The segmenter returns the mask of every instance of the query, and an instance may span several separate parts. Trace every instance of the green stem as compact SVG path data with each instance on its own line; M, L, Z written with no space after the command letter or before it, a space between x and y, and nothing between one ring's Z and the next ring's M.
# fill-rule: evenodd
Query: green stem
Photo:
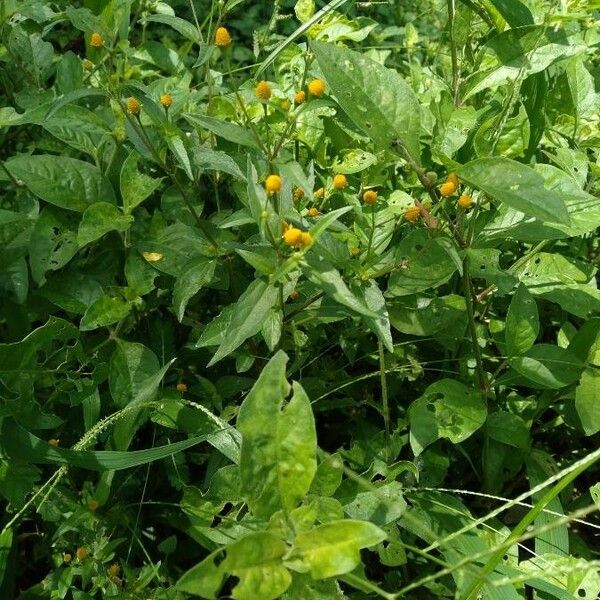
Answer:
M382 406L385 431L385 446L386 464L390 463L391 442L390 423L390 414L389 407L387 383L385 365L385 355L383 343L380 338L378 340L379 366L381 384L382 400Z
M448 12L448 22L450 42L452 69L452 95L455 106L459 104L459 81L460 81L456 42L454 35L455 7L455 0L447 0Z

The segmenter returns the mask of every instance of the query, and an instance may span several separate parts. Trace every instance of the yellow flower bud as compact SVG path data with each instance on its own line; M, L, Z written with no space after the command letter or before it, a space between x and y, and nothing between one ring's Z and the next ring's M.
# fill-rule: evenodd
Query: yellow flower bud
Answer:
M315 207L311 207L308 211L308 213L307 213L309 217L313 218L319 215L320 214L318 209Z
M318 199L323 199L325 195L325 190L322 186L321 188L318 188L314 193L314 197Z
M446 182L452 182L457 189L459 184L459 179L456 173L452 172L448 174L446 178Z
M72 555L68 553L64 553L63 556L63 562L68 564L69 563L70 563L72 559Z
M333 184L334 188L340 190L344 189L347 185L347 178L342 174L336 174L333 179Z
M83 68L87 71L89 71L93 70L94 66L93 62L88 59L83 59L82 64Z
M76 551L76 556L79 561L83 561L88 555L88 550L84 547L78 547Z
M461 208L466 210L470 208L473 204L473 200L471 196L463 194L459 198L457 202L458 206Z
M293 191L293 196L295 201L299 201L303 198L305 194L303 189L299 187L295 187Z
M265 188L268 193L275 193L280 191L282 186L282 181L280 176L274 174L268 176L265 182Z
M301 232L300 245L304 247L310 246L312 243L312 237L310 233L308 232Z
M363 194L363 200L366 204L370 205L374 205L377 201L378 197L378 193L374 190L366 190Z
M270 99L271 95L271 89L269 84L267 81L263 80L256 85L255 92L256 97L262 100L266 101Z
M299 296L299 292L296 290L294 290L290 293L289 298L293 301L297 300Z
M226 27L221 26L216 29L215 34L214 41L216 46L221 47L221 48L226 47L230 44L232 40L229 32Z
M353 255L351 256L356 256L360 254L361 252L360 248L356 247L352 247L354 248L351 248L350 253Z
M306 94L303 90L299 90L295 95L294 98L294 102L299 105L304 103L306 98Z
M417 206L410 206L404 213L404 219L412 223L416 222L420 217L420 208Z
M172 105L173 99L171 95L169 94L162 94L160 97L160 103L163 107L167 109Z
M176 385L176 387L177 391L181 394L182 394L186 393L188 388L186 384L182 382L181 382Z
M60 444L59 443L60 440L53 438L48 440L48 444L54 447L56 447Z
M96 32L91 33L90 41L90 45L95 48L99 48L103 46L103 39L100 33Z
M129 97L127 100L127 107L128 111L132 114L139 114L141 106L139 101L134 97Z
M447 181L443 184L439 187L440 195L446 198L451 196L456 192L457 188L457 186L451 181Z
M314 79L309 82L308 87L309 93L314 96L319 97L323 96L325 92L325 84L322 80L318 79Z
M299 229L294 227L290 227L283 233L283 238L286 244L290 246L299 246L302 242L302 231Z

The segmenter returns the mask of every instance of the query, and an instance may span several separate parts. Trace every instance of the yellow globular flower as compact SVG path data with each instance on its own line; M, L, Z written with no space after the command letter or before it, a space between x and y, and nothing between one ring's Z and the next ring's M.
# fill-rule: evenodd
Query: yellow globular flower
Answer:
M312 237L310 233L308 232L301 232L301 234L300 245L304 247L310 246L312 243Z
M305 194L304 191L301 187L295 187L293 191L293 197L295 201L299 201L303 198Z
M304 103L306 98L306 94L303 90L299 90L295 95L294 98L294 102L299 105Z
M459 179L456 173L452 172L448 174L446 178L446 182L450 182L454 184L457 189L459 184Z
M114 563L108 567L107 572L109 578L113 579L117 579L119 576L121 569L119 565L116 563Z
M325 190L322 186L321 188L318 188L314 193L314 197L318 199L323 199L325 195Z
M284 232L283 237L286 244L290 246L299 246L302 242L302 234L303 232L299 229L294 227L290 227Z
M215 45L222 48L230 45L232 40L229 32L226 27L221 26L216 29L214 39Z
M325 84L322 80L318 79L313 79L308 84L308 89L310 94L317 97L322 97L325 92Z
M169 94L162 94L160 97L160 104L166 109L167 109L172 105L173 99L171 95Z
M132 114L139 114L141 108L141 104L140 103L136 98L132 96L127 99L127 107L128 111Z
M457 191L457 186L451 181L447 181L439 187L439 191L441 196L447 198L453 195Z
M374 205L377 201L378 197L378 193L374 190L366 190L363 194L363 200L366 204L370 205Z
M404 219L412 223L416 222L419 219L420 215L420 208L417 206L410 206L404 213Z
M99 48L103 46L103 39L100 33L96 32L91 33L90 41L90 45L95 48Z
M352 247L354 248L351 248L350 252L352 256L356 256L360 254L361 252L360 248L356 247Z
M309 217L313 218L319 215L320 214L318 209L315 207L311 207L308 211L308 213L307 213Z
M457 203L460 208L467 210L473 205L473 200L471 196L464 194L459 197Z
M188 387L185 383L181 382L176 385L176 387L177 391L181 394L183 394L186 392L187 392Z
M333 179L333 184L334 188L340 190L344 189L347 185L347 178L342 174L336 174Z
M268 82L263 80L256 85L255 92L256 97L262 100L266 101L270 99L271 95L271 88Z
M87 71L91 71L94 67L94 63L88 59L83 59L82 64L83 68Z
M291 103L288 99L284 99L281 103L281 106L282 110L287 111L289 111L291 107Z
M60 439L58 439L53 438L48 440L48 444L52 446L57 447L59 444Z
M297 300L299 296L299 292L296 290L294 290L290 293L289 298L293 301Z
M92 499L88 502L88 508L92 511L96 511L98 507L98 503L96 500Z
M268 193L276 193L280 191L282 186L282 181L280 176L274 174L268 176L265 182L265 188Z
M63 562L68 564L69 563L70 563L72 559L72 555L68 553L64 553L63 556Z
M88 555L88 550L84 547L78 547L76 551L76 556L79 561L83 561Z

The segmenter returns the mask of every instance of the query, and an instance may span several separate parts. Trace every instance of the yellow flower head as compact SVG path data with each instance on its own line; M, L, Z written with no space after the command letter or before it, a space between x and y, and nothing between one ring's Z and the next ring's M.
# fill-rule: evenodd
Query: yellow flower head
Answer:
M314 79L309 82L308 87L310 94L317 97L322 97L325 92L325 84L322 80L318 79Z
M103 46L103 39L100 33L96 32L91 33L90 41L90 45L95 48L99 48Z
M181 382L176 385L176 387L177 391L181 394L182 394L186 393L188 388L186 384L182 382Z
M419 219L420 215L420 208L417 206L410 206L404 213L404 219L412 223L416 222Z
M255 92L256 97L262 100L269 100L271 96L271 87L267 81L263 80L256 85Z
M162 94L160 97L160 103L163 107L167 109L172 105L173 99L171 95L169 94Z
M83 561L88 555L88 550L84 547L78 547L76 551L76 556L79 561Z
M118 578L121 571L121 570L120 566L116 563L114 563L108 567L107 572L109 578L114 579Z
M308 232L301 232L301 236L300 243L301 246L306 247L310 246L312 243L312 237L310 233Z
M466 210L470 208L473 204L473 200L471 196L463 194L459 198L457 202L459 207Z
M83 68L87 71L91 71L94 67L94 66L93 62L88 59L83 59L82 64Z
M132 114L139 114L141 107L141 105L139 101L134 97L129 97L127 100L127 107L128 111Z
M448 174L446 178L446 182L450 182L454 184L457 189L459 184L459 179L456 173L452 172Z
M290 246L299 246L302 242L302 234L303 232L299 229L294 227L290 227L284 232L283 237L286 244Z
M378 193L374 190L366 190L363 194L363 200L366 204L370 205L374 205L377 201L378 197Z
M297 300L299 296L299 292L296 290L294 290L290 293L289 298L293 301Z
M295 187L293 191L293 197L295 201L299 201L303 198L305 194L304 191L301 187Z
M307 213L309 217L313 218L319 215L320 214L318 209L315 207L311 207L308 211L308 213Z
M63 562L66 563L71 563L69 562L73 559L72 558L71 554L67 553L64 553L63 556Z
M54 447L57 447L59 444L59 440L54 438L48 440L48 444Z
M303 90L299 90L295 95L294 98L294 102L299 105L304 103L306 98L306 94Z
M360 248L356 247L352 247L354 248L351 248L350 253L353 255L351 256L356 256L360 254L361 252Z
M265 188L268 193L276 193L280 191L282 186L282 181L280 176L274 174L268 176L265 182Z
M439 189L441 196L446 198L452 196L457 191L457 187L453 181L447 181L441 185Z
M325 190L322 186L321 188L318 188L314 193L314 197L318 199L323 199L325 195Z
M222 26L217 28L214 39L216 46L221 47L226 47L231 44L232 40L229 31L224 27Z
M333 179L333 184L334 188L340 190L344 189L347 185L347 178L342 174L336 174Z

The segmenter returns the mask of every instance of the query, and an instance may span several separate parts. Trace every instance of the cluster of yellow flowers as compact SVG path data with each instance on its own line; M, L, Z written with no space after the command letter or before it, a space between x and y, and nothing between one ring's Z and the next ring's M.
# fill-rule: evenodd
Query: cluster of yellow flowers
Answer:
M284 224L283 239L287 245L297 248L310 246L312 242L312 235L307 231L303 231L298 228Z
M447 198L452 196L457 192L459 185L459 179L456 173L450 172L446 178L445 182L440 186L439 190L442 197ZM458 207L465 210L471 208L474 202L471 196L465 194L461 194L457 202Z

